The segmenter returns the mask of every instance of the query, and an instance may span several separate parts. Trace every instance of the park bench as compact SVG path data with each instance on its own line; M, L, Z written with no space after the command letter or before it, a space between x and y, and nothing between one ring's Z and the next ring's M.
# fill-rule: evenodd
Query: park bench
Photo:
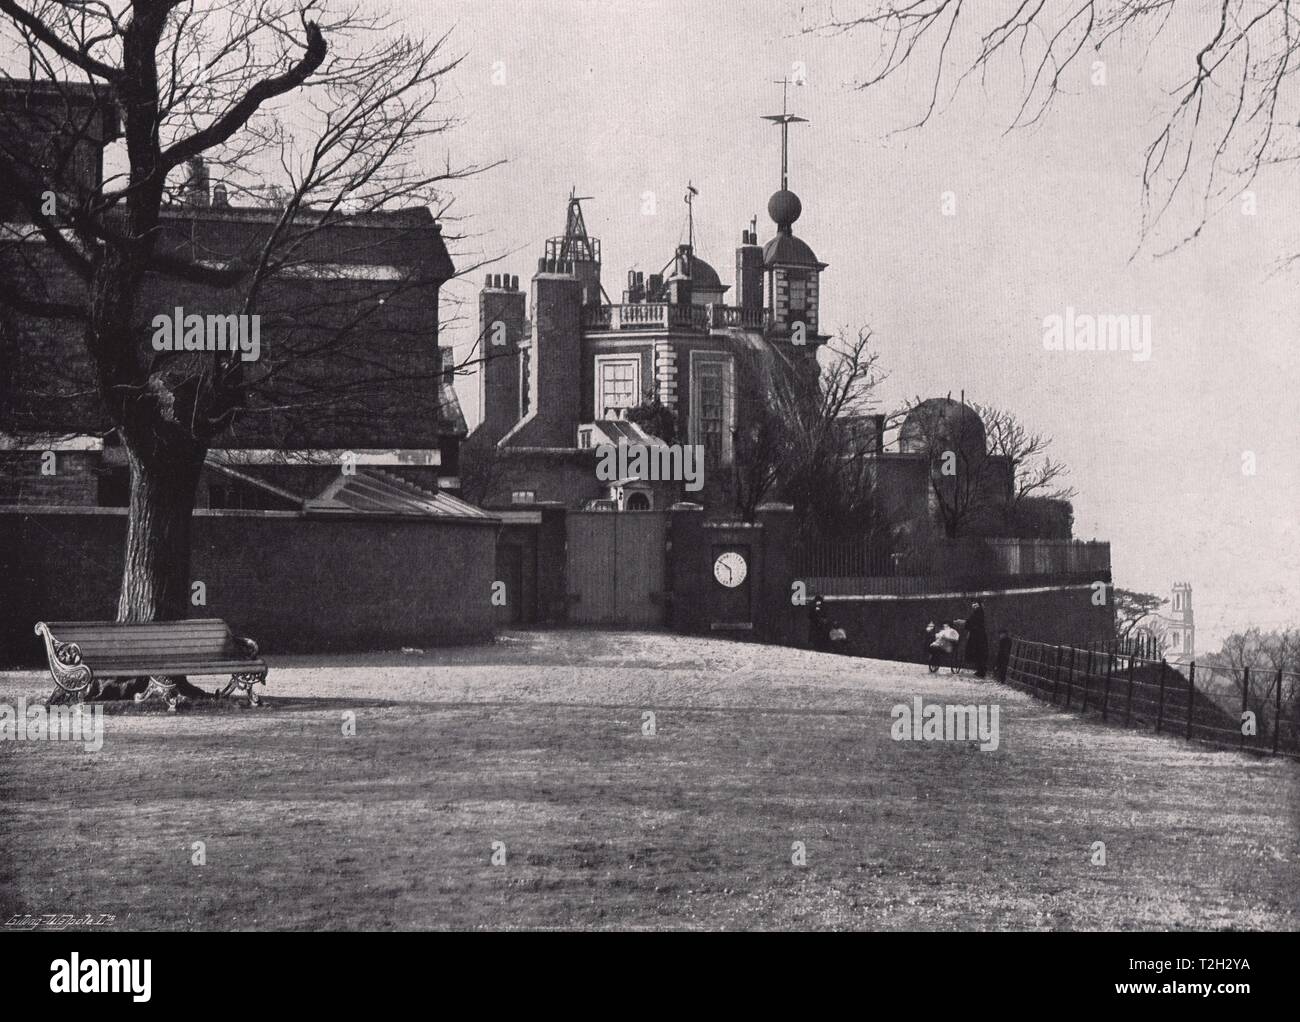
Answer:
M265 682L268 666L258 655L258 645L251 639L233 636L222 619L195 619L175 621L140 623L87 622L37 622L34 631L44 639L50 673L58 686L71 694L84 692L96 678L146 676L149 680L148 689L134 697L137 703L156 695L164 699L172 711L180 701L176 683L170 679L178 676L228 674L232 679L216 696L224 699L237 690L247 694L253 707L262 703L253 686Z

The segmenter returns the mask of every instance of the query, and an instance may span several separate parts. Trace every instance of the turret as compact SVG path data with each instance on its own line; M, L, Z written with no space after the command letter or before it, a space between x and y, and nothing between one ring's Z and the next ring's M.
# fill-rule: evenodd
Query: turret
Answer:
M570 192L564 235L551 238L546 242L545 253L541 267L566 264L567 271L577 278L581 286L583 305L600 304L602 296L601 275L601 254L600 239L591 237L587 232L580 202L589 197L580 197Z
M768 214L777 226L777 234L763 248L763 264L767 279L766 298L772 333L777 336L788 337L792 343L808 345L809 350L822 339L818 333L819 275L827 264L820 262L807 244L793 234L793 225L802 214L802 201L788 186L788 130L791 123L802 123L807 120L788 113L783 99L783 114L764 117L781 126L782 137L781 186L768 201Z

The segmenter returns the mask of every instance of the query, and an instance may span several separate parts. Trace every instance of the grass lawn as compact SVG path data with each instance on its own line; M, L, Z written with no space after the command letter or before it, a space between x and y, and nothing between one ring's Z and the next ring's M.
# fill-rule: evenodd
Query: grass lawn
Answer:
M0 913L112 913L117 927L138 929L583 927L969 929L1297 929L1300 922L1300 763L1244 757L1080 721L996 683L927 673L920 667L719 640L637 632L509 632L494 645L406 654L271 659L268 707L258 710L107 715L102 752L86 753L80 743L0 741ZM999 704L1001 746L992 753L959 742L894 742L890 709L919 695L929 702ZM48 693L44 674L0 673L0 703ZM1097 841L1106 843L1106 865L1090 864ZM806 866L791 864L793 842L806 848ZM192 865L194 842L204 842L206 865ZM655 713L656 734L641 733L646 711ZM494 842L504 843L505 864L492 864ZM355 714L356 735L342 734L348 713Z

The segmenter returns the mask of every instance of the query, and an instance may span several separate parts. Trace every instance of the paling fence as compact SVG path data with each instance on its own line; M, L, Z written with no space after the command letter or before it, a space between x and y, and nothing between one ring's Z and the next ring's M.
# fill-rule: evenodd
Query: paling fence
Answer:
M805 534L799 541L794 554L794 569L816 595L893 594L919 594L938 591L961 591L1015 584L1028 578L1058 584L1110 581L1110 543L1069 540L978 538L933 541L895 550L865 537L828 538Z
M1229 668L1192 664L1180 666L1105 649L1052 645L1008 636L999 651L998 673L1002 681L1045 701L1116 726L1141 729L1225 748L1300 758L1300 674L1261 668ZM1253 735L1242 722L1253 713Z

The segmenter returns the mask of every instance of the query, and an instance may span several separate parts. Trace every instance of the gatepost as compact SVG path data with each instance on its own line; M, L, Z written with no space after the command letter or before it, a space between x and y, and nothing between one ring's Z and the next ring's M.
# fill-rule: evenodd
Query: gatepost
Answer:
M776 642L796 642L802 611L791 602L791 563L795 517L790 505L768 504L758 507L755 522L705 520L703 509L697 504L679 503L670 508L669 585L672 604L669 619L671 627L678 632L724 634Z

